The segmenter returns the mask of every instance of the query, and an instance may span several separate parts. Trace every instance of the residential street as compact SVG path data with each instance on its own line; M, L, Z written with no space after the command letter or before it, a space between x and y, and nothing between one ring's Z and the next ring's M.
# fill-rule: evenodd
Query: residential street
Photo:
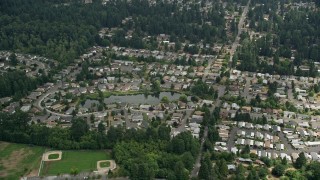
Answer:
M197 177L200 169L201 163L202 153L203 149L203 145L208 135L208 127L206 126L204 130L203 136L201 140L200 148L200 152L197 158L193 169L190 176L193 177ZM224 95L225 91L225 86L219 86L218 91L218 98L215 103L213 107L212 106L211 111L213 111L215 107L221 106L220 105L221 102L220 97L222 97Z
M249 0L247 4L244 8L243 12L240 18L238 25L238 33L231 47L230 53L230 57L229 61L231 64L233 56L237 48L240 43L240 36L242 32L246 17L248 12L249 6L251 2L251 0Z
M200 169L201 163L202 153L203 149L203 145L208 134L208 127L205 127L205 128L202 139L201 138L200 150L199 154L195 162L195 164L193 170L191 172L191 178L196 178L198 175Z
M244 24L245 20L248 10L249 6L251 1L249 0L241 16L238 26L238 33L233 44L232 43L232 48L230 52L230 63L232 60L233 55L236 50L236 49L239 44L240 39L240 35L242 32L242 28ZM203 145L206 138L207 138L208 132L208 127L205 127L204 134L201 140L200 152L197 158L193 169L191 173L191 177L197 177L201 164L200 164L202 156ZM225 90L225 86L224 88L219 87L218 92L219 90L219 97L216 101L215 106L213 107L218 107L220 104L220 97L224 95ZM209 64L206 68L210 68ZM204 80L206 76L203 76L203 80ZM210 64L212 63L208 63Z

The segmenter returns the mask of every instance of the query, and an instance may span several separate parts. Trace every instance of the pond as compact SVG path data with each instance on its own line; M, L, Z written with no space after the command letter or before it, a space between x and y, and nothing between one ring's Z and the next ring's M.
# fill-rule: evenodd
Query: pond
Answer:
M146 104L155 105L159 104L162 98L166 96L169 100L170 101L178 100L181 95L180 93L166 92L160 92L159 94L155 95L147 95L143 94L131 95L119 96L115 96L113 95L109 97L104 99L104 103L106 104L119 103L138 104ZM190 98L192 97L188 97L188 100L192 99Z

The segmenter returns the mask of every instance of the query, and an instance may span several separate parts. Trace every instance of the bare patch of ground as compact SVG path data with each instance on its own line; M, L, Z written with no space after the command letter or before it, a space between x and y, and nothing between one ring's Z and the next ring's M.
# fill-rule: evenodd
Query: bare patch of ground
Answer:
M18 166L23 159L32 153L29 149L27 152L24 148L16 151L13 151L9 156L9 157L4 159L0 159L0 163L3 167L3 169L4 170L0 171L0 177L5 177L9 171L19 168L23 168Z
M38 176L38 169L33 169L30 173L25 176L29 177L33 177Z
M0 151L1 151L6 148L9 144L10 143L5 142L1 142L0 140Z

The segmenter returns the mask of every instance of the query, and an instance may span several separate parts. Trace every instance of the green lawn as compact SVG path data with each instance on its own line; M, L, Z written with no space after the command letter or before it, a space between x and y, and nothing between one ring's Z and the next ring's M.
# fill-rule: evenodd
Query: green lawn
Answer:
M55 159L59 158L59 154L50 154L48 157L48 159L52 160L50 159Z
M100 165L101 168L110 167L110 162L108 161L104 162L101 162Z
M26 175L30 173L31 172L35 173L36 176L40 165L42 155L45 151L45 148L42 147L32 146L21 144L8 143L4 142L0 142L0 179L19 179L20 176Z
M63 151L62 154L62 160L49 162L45 162L41 172L42 175L53 175L70 173L72 169L76 169L80 172L88 172L92 171L97 170L97 161L102 160L106 160L110 159L110 155L108 152L102 151Z

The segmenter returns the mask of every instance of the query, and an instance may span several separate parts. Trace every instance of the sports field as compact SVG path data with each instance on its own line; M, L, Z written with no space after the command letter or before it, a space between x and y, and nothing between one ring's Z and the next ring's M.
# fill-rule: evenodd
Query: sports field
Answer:
M20 176L30 175L31 176L37 176L38 174L38 170L40 165L42 154L43 154L45 150L46 149L42 147L32 146L22 144L18 144L3 142L0 141L0 179L19 179Z
M70 173L74 172L76 170L78 173L83 172L89 172L96 171L97 169L97 161L102 160L108 160L111 158L109 153L105 151L62 151L62 159L58 161L54 161L44 162L41 172L41 175L54 175Z

